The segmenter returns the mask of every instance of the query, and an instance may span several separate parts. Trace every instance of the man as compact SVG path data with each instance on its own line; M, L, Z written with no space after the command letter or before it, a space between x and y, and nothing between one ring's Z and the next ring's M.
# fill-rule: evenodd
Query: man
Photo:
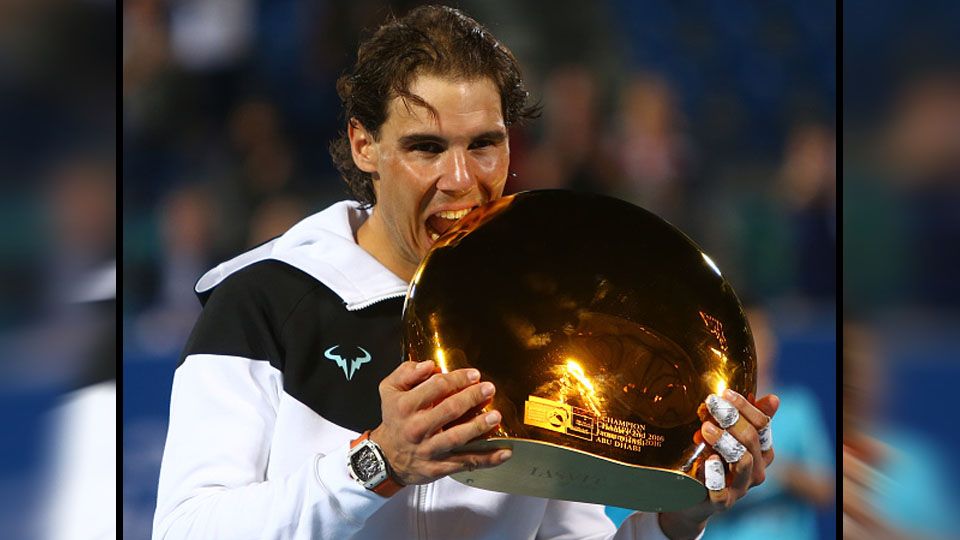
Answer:
M357 201L344 201L302 221L279 238L223 264L203 276L195 287L205 305L173 380L170 426L162 462L154 538L549 538L564 537L697 538L710 514L728 506L762 479L773 449L761 450L757 428L766 426L778 406L775 396L758 400L756 408L742 397L733 400L741 419L727 430L745 445L745 452L710 498L692 509L670 514L634 514L616 531L600 506L509 495L465 487L446 476L469 468L497 466L510 458L510 452L452 453L458 447L493 428L501 418L497 411L439 430L493 395L496 389L471 368L438 374L431 363L397 362L400 342L400 313L409 280L434 241L470 209L502 196L509 164L508 126L532 115L515 58L480 25L456 10L428 5L388 23L359 48L355 70L337 83L345 107L346 133L330 150ZM711 422L704 423L703 438L712 445L722 436Z

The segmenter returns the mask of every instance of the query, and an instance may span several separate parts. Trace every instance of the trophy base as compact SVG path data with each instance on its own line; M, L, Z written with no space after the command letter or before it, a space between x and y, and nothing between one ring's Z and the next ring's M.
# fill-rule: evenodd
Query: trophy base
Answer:
M471 451L510 448L513 453L512 458L500 466L453 474L452 478L468 486L494 491L546 498L600 504L648 512L666 512L680 510L702 502L708 495L704 485L695 479L679 471L634 465L600 457L581 451L541 441L510 438L497 438L471 442L462 449Z

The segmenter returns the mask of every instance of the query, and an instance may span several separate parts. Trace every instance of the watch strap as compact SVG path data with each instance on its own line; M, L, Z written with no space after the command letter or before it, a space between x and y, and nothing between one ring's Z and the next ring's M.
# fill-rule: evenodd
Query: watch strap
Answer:
M383 497L390 497L405 486L397 481L394 477L379 445L374 441L369 439L371 431L367 430L358 437L350 442L350 449L354 448L365 441L369 441L369 443L375 445L386 469L386 476L380 483L370 489L374 492Z

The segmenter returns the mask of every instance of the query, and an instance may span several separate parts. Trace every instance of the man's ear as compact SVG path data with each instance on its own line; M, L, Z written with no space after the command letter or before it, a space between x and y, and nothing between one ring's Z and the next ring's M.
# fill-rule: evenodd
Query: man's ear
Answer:
M377 169L378 154L376 142L368 131L356 119L351 118L348 124L347 130L350 143L352 157L355 164L361 171L369 173L375 173Z

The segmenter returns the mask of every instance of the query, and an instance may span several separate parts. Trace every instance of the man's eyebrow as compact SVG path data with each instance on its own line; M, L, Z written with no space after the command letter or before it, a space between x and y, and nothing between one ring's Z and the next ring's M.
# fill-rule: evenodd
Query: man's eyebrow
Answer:
M427 133L414 133L402 136L398 139L398 143L402 146L409 146L421 143L434 143L447 144L448 140L440 135ZM504 130L491 130L483 132L472 137L471 141L482 140L486 140L498 143L506 139L507 135Z
M473 140L488 140L497 143L502 141L506 139L507 133L503 130L491 130L482 133L474 137Z
M408 146L420 143L431 142L446 144L446 139L436 134L420 133L413 133L400 137L398 141L401 146Z

